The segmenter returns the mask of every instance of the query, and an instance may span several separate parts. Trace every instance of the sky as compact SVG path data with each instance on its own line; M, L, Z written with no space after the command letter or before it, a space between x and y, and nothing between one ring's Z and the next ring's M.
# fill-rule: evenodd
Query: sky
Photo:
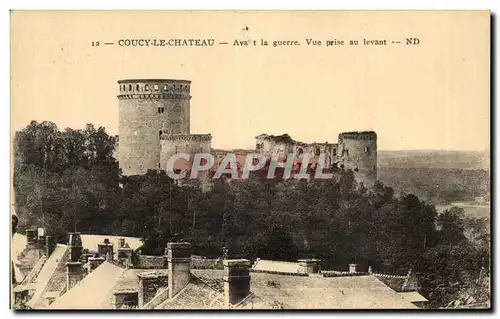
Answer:
M134 78L162 78L191 80L191 133L211 133L213 148L249 148L255 145L254 137L262 133L291 135L294 139L306 142L336 142L338 134L345 131L374 130L378 135L378 148L383 150L437 149L454 150L485 150L490 148L490 27L489 12L348 12L162 12L46 11L42 12L12 11L11 16L11 133L25 127L31 120L55 122L59 128L82 128L88 123L105 127L110 134L118 134L118 80ZM137 38L160 39L181 38L212 38L217 44L212 47L122 47L102 43ZM408 37L419 37L419 45L391 44L384 46L307 46L305 39L322 40L373 40L404 41ZM236 47L232 45L234 40L267 40L271 46ZM301 46L273 47L272 40L298 40ZM100 47L91 46L93 41L100 41Z

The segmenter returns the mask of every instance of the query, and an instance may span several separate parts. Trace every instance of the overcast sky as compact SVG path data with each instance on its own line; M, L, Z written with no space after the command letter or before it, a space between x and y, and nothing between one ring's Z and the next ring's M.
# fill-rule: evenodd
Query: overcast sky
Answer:
M83 128L86 123L105 126L109 133L118 134L118 119L117 80L131 78L175 78L191 80L191 133L211 133L213 148L241 148L254 147L254 137L262 133L275 134L287 133L296 139L308 142L336 142L339 132L358 130L375 130L378 135L378 147L385 150L416 149L489 150L489 15L485 12L434 13L430 12L398 13L351 12L297 13L276 12L254 13L76 12L14 12L11 16L12 39L11 48L12 73L11 118L13 131L24 128L31 120L55 122L59 127ZM102 44L130 38L213 38L230 44L211 47L170 47L126 48ZM420 45L412 47L401 44L390 44L385 47L348 46L316 47L306 46L305 39L321 40L384 39L404 42L406 37L419 37ZM261 37L269 42L269 47L235 47L231 45L235 39L260 41ZM295 47L272 47L272 40L298 40L302 45ZM92 48L91 41L100 41L101 46Z

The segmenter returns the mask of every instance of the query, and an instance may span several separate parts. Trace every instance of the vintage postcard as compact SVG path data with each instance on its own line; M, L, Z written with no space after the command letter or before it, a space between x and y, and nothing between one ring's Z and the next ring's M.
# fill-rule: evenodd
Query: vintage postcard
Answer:
M17 310L67 310L90 309L178 310L403 309L420 311L430 309L490 309L491 248L490 241L490 11L15 11L11 12L11 252L12 268L11 308Z

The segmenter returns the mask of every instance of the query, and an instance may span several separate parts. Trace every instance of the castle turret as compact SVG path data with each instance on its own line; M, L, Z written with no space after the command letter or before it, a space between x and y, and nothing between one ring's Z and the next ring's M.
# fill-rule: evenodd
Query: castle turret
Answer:
M348 132L339 134L338 141L338 149L337 153L338 161L338 165L343 168L352 170L355 178L358 183L361 183L368 188L373 187L377 179L377 134L372 131L365 131L361 132Z
M136 175L145 174L148 169L157 169L160 165L160 156L161 150L160 139L161 135L181 134L186 135L190 134L190 81L184 80L160 79L131 79L118 81L119 117L119 136L120 140L118 153L119 159L119 165L125 175Z

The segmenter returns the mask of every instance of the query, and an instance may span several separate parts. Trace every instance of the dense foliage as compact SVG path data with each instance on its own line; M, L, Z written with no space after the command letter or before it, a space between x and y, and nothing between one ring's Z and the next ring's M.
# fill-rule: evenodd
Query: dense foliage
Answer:
M473 296L473 300L478 302L490 298L483 279L488 277L489 261L489 236L484 230L489 221L466 219L461 209L452 209L438 215L435 208L411 194L395 196L393 189L378 182L371 191L356 185L351 171L336 172L336 179L313 182L297 181L263 180L255 177L242 181L217 180L210 192L203 193L197 187L179 187L164 172L150 171L144 176L121 177L116 161L113 157L115 138L108 135L103 127L96 129L90 124L83 130L71 130L59 131L53 123L45 122L32 124L16 134L14 184L17 211L20 218L20 230L33 226L42 227L61 241L67 240L67 232L76 230L85 233L134 236L145 238L144 252L150 254L162 254L167 240L189 240L194 244L196 254L219 257L226 246L231 257L260 258L284 260L295 260L302 257L316 257L324 260L324 267L332 269L346 269L348 263L357 262L365 269L370 265L375 271L405 275L410 268L418 275L424 295L430 298L432 307L444 306L452 302Z
M427 167L379 167L378 172L378 177L380 181L390 185L398 192L412 193L428 201L438 204L449 204L453 202L466 201L474 201L476 197L483 197L489 201L490 177L490 171L486 169L465 169L449 168Z

